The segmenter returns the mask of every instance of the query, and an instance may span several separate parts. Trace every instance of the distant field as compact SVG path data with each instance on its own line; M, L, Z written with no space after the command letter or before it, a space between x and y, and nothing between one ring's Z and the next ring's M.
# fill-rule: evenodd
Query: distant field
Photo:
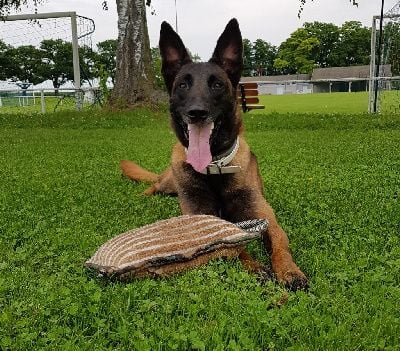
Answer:
M121 232L179 214L177 198L141 195L147 185L130 182L120 176L119 159L130 158L158 173L169 164L170 151L175 139L169 128L167 113L140 109L135 111L114 113L95 110L83 113L69 112L41 115L18 114L0 115L0 350L251 350L328 350L399 350L400 321L400 115L334 114L301 114L291 113L247 114L245 120L247 139L258 159L267 197L288 234L295 259L311 280L308 292L287 292L275 282L263 284L245 270L238 260L217 260L203 267L165 279L141 279L128 283L114 283L103 280L86 271L83 264L102 243ZM270 262L259 243L253 243L248 250L266 264ZM310 100L317 96L275 97ZM309 110L303 101L298 109Z
M22 113L24 114L41 113L41 101L40 96L36 96L34 100L31 96L27 98L9 97L1 97L1 101L0 114L18 114ZM74 96L69 96L60 94L59 96L45 96L45 111L49 113L64 111L74 111L76 108L76 104ZM97 107L85 102L84 104L84 108L90 108Z
M263 110L257 110L250 112L253 114L280 113L316 113L333 114L340 113L351 114L364 113L368 111L368 93L363 92L357 93L334 93L279 95L270 95L260 96L260 103L267 107ZM28 114L41 112L40 97L37 97L33 106L33 99L29 100L30 106L18 106L18 99L2 98L4 107L0 107L0 114L10 113L15 114L23 113ZM59 102L60 98L55 96L46 97L46 112L53 113L57 104L56 111L74 111L76 108L74 97L70 97L63 99ZM400 91L385 92L382 98L382 112L387 113L400 112ZM97 108L100 106L84 103L84 109L90 109Z
M364 92L358 92L356 93L334 93L302 94L280 95L268 95L260 96L260 102L266 106L265 110L256 110L251 113L259 113L263 114L271 112L286 113L322 113L326 114L337 113L346 113L350 114L359 113L364 113L368 111L368 93Z

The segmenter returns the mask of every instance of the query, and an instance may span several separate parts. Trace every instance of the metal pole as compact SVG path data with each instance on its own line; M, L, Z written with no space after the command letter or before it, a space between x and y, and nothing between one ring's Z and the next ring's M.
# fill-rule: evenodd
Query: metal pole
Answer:
M176 28L175 29L178 34L178 23L177 8L177 0L175 0L175 23L176 21L175 26Z
M45 102L44 91L45 90L41 90L41 113L44 114L45 114L46 110Z
M74 13L76 16L76 12L52 12L50 13L44 13L30 14L26 14L14 15L6 16L1 20L8 21L17 21L21 20L30 19L34 20L39 19L57 18L66 17L71 17Z
M78 37L77 30L77 23L76 14L74 11L71 15L72 40L73 60L74 80L74 84L76 91L75 96L76 94L76 106L77 110L81 110L82 106L81 101L80 87L81 89L80 82L80 77L79 54Z
M376 59L376 21L377 17L375 15L373 18L371 36L371 51L370 66L369 87L369 97L368 112L371 113L373 112L374 98L374 90L375 86L373 78L375 77Z
M378 47L378 53L377 51L378 58L376 66L375 78L377 78L380 76L381 56L382 51L383 35L383 29L384 9L384 0L382 0L381 8L380 25L380 29ZM373 112L375 113L377 112L377 108L378 88L378 79L375 79L374 86L375 86L374 97L374 101Z

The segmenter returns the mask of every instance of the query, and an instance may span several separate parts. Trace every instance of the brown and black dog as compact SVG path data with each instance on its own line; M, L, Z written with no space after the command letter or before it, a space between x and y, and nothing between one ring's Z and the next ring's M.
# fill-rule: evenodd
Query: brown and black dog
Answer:
M258 218L266 218L269 222L269 228L264 237L264 244L271 254L272 268L278 280L293 289L301 289L307 286L307 278L293 261L288 245L288 237L277 222L273 210L264 198L262 181L259 172L256 158L243 137L242 119L236 96L236 92L243 68L242 52L243 48L241 33L236 19L231 19L219 39L211 59L205 63L193 63L181 39L168 23L164 22L161 27L159 46L162 58L162 72L170 98L171 123L178 140L172 151L171 167L159 176L142 168L130 161L121 161L122 173L133 180L154 182L145 194L161 193L178 194L182 214L206 214L218 216L232 222L236 222ZM267 271L264 266L252 258L245 250L238 256L247 268L256 272L263 273Z

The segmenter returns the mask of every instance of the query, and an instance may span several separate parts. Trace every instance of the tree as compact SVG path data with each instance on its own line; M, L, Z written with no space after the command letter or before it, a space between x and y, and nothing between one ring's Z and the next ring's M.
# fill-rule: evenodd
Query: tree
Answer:
M81 84L84 80L88 81L96 77L99 77L97 66L98 53L93 50L90 46L85 45L80 47L79 52L79 56L80 72L81 72L80 76Z
M20 46L16 48L11 48L7 50L6 54L10 59L11 64L7 73L7 78L11 79L15 81L29 82L35 84L41 83L42 79L40 73L38 69L42 64L42 54L40 50L31 45L27 45L23 46Z
M4 80L10 78L9 76L8 78L8 72L10 72L13 62L9 54L9 50L12 48L1 40L0 41L0 80Z
M278 50L277 57L274 62L274 68L281 74L307 73L311 73L315 65L314 57L316 57L320 43L316 37L310 36L305 28L300 28L293 32L280 46Z
M163 77L161 72L162 62L160 52L158 47L156 47L151 49L152 60L153 64L154 73L155 73L156 84L158 88L165 90L166 88Z
M46 0L0 0L0 16L3 16L8 15L11 11L15 10L15 11L19 10L22 6L24 6L28 7L33 6L36 13L39 4L45 1Z
M60 39L49 39L47 40L43 40L40 45L40 49L42 56L41 75L44 80L51 80L56 91L62 85L68 80L74 80L72 56L72 45L70 42L66 42Z
M369 28L363 27L361 23L357 21L349 21L344 23L340 29L340 42L335 49L334 54L338 59L338 66L361 65L369 64L370 58L370 41L371 33Z
M309 39L311 37L317 38L319 42L318 49L314 51L315 56L313 57L315 64L319 67L330 67L339 65L338 50L340 47L339 41L340 37L340 28L334 24L330 23L324 23L316 21L311 23L307 22L304 25L304 29L307 31Z
M253 62L253 47L251 41L248 39L243 39L243 61L244 67L243 72L243 76L252 76L254 67Z
M276 51L277 53L276 47L269 43L261 39L257 39L253 45L253 58L254 66L256 70L258 76L267 75L272 75L274 71L274 61L276 57Z
M102 64L104 70L107 72L113 83L115 83L116 67L116 54L118 42L116 39L110 39L97 43L96 67L97 71Z
M152 68L150 46L147 25L145 5L145 0L117 0L118 22L118 44L116 58L117 63L115 83L111 99L111 105L118 107L128 107L140 103L147 102L152 100L155 87L154 73Z
M390 22L384 27L383 36L383 51L384 63L388 63L391 64L392 75L400 75L400 23Z
M282 74L305 73L310 73L314 67L328 67L358 65L369 64L370 48L370 29L362 26L360 22L355 21L345 22L340 28L332 23L323 23L319 22L305 23L303 27L298 29L294 32L280 45L277 56L274 62L274 68Z

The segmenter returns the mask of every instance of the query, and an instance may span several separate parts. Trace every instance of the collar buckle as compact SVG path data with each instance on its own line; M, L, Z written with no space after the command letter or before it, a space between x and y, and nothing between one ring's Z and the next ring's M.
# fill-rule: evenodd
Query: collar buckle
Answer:
M225 156L216 156L214 160L202 171L200 173L208 175L216 175L236 173L241 171L241 166L228 166L231 161L233 160L236 155L239 148L239 137L237 137L234 144Z
M208 175L216 175L227 174L236 173L241 171L241 167L239 166L223 166L219 167L218 165L214 164L210 164L210 165L206 167L207 168L200 173L202 173Z

